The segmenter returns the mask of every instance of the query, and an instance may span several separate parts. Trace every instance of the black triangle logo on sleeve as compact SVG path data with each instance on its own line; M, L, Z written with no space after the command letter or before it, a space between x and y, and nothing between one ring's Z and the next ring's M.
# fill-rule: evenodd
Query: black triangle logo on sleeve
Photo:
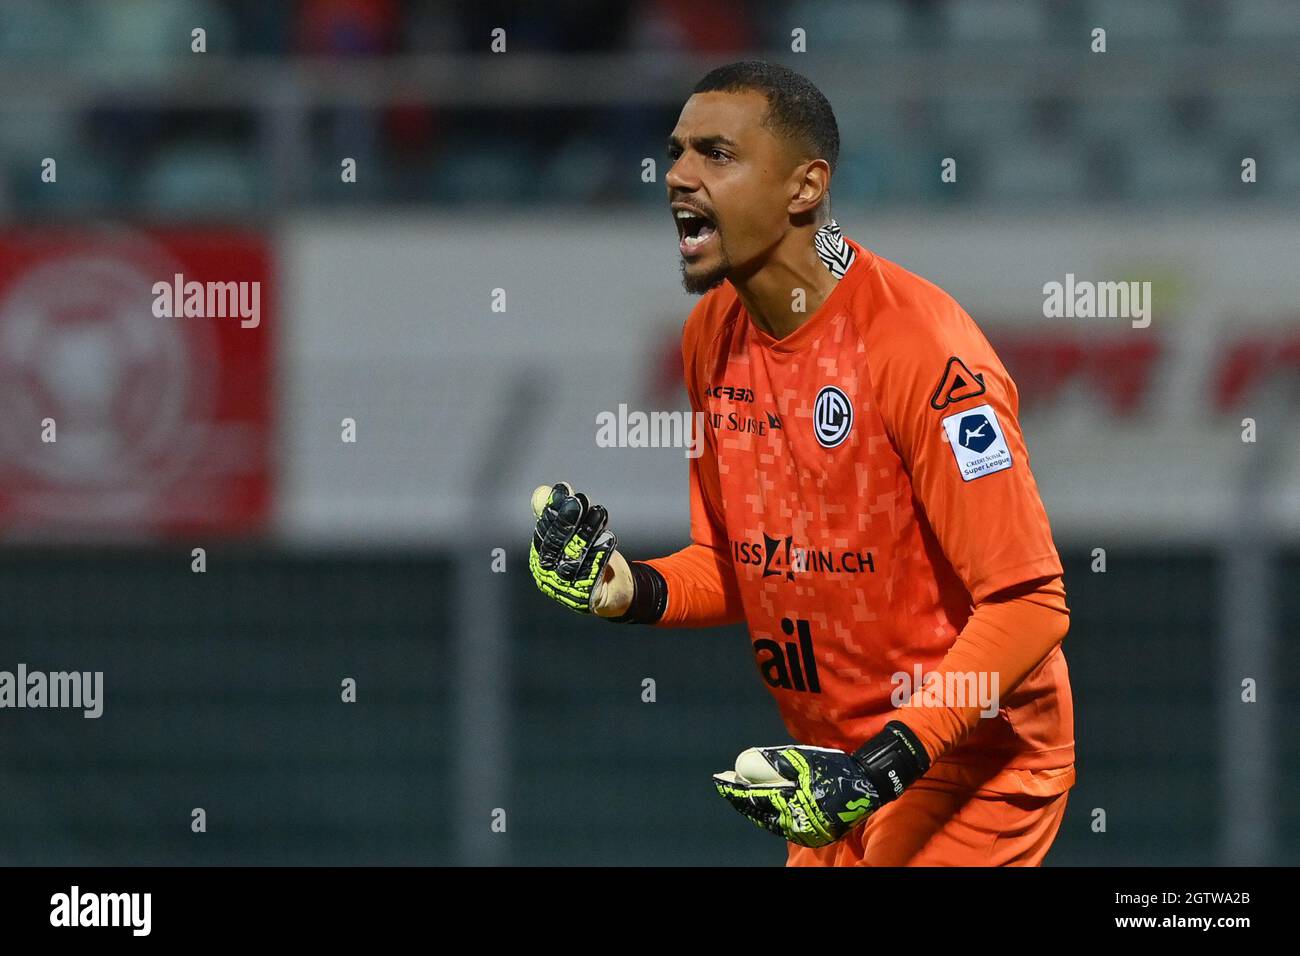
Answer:
M940 410L953 403L983 394L986 390L982 374L972 372L958 356L950 356L940 381L930 401L932 408Z

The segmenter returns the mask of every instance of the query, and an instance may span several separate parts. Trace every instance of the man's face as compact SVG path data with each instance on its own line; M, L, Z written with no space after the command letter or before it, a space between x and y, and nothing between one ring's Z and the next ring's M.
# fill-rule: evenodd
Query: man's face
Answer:
M745 273L781 238L792 193L795 162L788 145L761 124L768 107L766 96L753 90L734 93L712 92L694 94L689 98L669 139L668 156L672 164L665 178L669 203L678 229L683 285L688 293L700 294L720 284L727 277Z

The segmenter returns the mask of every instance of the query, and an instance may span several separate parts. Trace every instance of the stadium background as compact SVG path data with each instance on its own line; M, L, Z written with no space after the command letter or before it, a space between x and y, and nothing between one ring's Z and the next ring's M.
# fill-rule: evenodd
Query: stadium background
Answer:
M562 613L534 594L525 566L532 485L566 477L606 503L630 556L663 554L686 543L686 463L680 449L601 449L595 441L597 411L684 409L676 337L693 301L681 292L663 188L663 141L692 85L712 66L755 54L787 63L819 83L838 112L843 143L833 209L846 234L948 289L984 327L1020 385L1026 438L1066 567L1079 779L1049 864L1294 864L1299 857L1297 701L1300 553L1300 281L1293 263L1300 244L1300 6L1283 0L1019 2L644 0L633 4L120 1L0 4L0 533L0 669L104 670L105 714L0 710L0 864L280 863L779 864L784 851L717 801L708 778L746 746L785 739L740 628L671 632L620 628ZM262 323L152 317L148 284L176 271L198 280L263 282ZM1042 285L1068 275L1153 282L1153 321L1044 319ZM1258 703L1240 703L1242 678L1258 680ZM58 421L59 442L39 442L45 416ZM207 810L207 833L190 832L192 808ZM357 680L357 703L340 702L340 681ZM1107 29L1107 53L1089 52L1096 26ZM488 53L495 27L506 29L507 52ZM789 52L793 29L806 30L808 53ZM939 181L944 157L957 159L957 182ZM1258 182L1242 183L1242 158L1258 161ZM342 158L357 160L357 182L341 181ZM340 441L342 419L356 420L357 442ZM657 702L641 701L642 679L656 680ZM205 29L207 52L191 52L193 28ZM1243 418L1257 422L1257 442L1242 442Z

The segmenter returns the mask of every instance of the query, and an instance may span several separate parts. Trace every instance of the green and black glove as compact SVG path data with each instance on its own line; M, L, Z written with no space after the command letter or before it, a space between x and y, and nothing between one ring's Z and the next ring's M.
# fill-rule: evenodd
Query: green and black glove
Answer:
M751 748L738 756L734 770L713 775L717 792L757 826L801 846L822 847L840 839L886 803L894 799L929 769L929 758L919 739L900 721L890 721L882 732L851 754L835 749L803 745Z
M594 613L606 618L622 615L631 603L634 587L633 575L628 563L616 549L617 539L608 528L608 514L603 506L591 504L586 494L575 493L569 483L561 482L551 486L539 486L532 494L533 513L537 520L531 544L529 566L538 589L565 607L580 613Z

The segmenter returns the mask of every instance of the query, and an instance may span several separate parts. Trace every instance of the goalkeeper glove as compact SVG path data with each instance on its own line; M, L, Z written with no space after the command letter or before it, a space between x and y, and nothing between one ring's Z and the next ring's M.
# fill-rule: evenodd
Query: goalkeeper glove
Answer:
M594 613L603 617L617 617L627 610L632 600L634 589L633 575L628 563L616 549L616 536L607 529L608 515L603 506L591 504L586 495L574 492L569 484L562 482L551 486L539 486L532 494L533 513L537 520L532 540L529 563L536 587L558 603L580 613Z
M713 775L717 792L757 826L800 846L823 847L840 839L927 771L931 762L920 740L900 721L890 721L882 732L851 754L836 749L798 745L752 748L738 755L735 770Z

